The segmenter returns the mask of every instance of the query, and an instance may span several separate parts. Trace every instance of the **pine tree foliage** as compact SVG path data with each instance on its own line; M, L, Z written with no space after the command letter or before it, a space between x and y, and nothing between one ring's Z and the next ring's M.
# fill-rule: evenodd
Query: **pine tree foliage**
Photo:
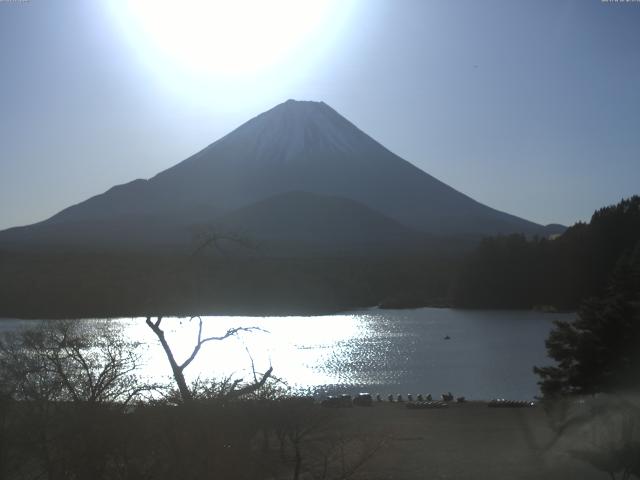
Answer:
M557 321L546 342L549 356L557 362L556 366L535 367L534 372L541 377L540 386L543 394L546 398L569 394L588 394L638 389L640 385L640 241L633 250L626 251L619 259L606 291L602 296L588 299L582 304L574 321Z

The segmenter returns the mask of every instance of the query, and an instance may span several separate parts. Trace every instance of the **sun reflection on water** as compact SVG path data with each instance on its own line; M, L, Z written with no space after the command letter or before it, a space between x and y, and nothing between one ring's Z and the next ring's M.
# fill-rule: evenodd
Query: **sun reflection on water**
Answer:
M362 388L374 393L431 393L437 396L442 392L451 391L471 399L509 398L530 399L539 393L531 366L548 364L544 343L554 319L567 319L570 315L502 311L498 312L425 309L388 311L373 309L327 316L255 317L225 316L203 317L203 336L221 336L230 328L259 328L219 342L215 341L205 344L197 357L185 372L188 381L228 378L252 380L252 359L258 374L273 366L274 376L284 380L293 390L322 395L326 393L354 392ZM141 318L117 320L129 338L142 344L144 361L143 376L152 380L171 382L169 364L156 337ZM162 327L178 362L184 361L191 353L197 337L198 321L185 318L163 318Z
M240 327L248 328L255 327L253 331L240 333L223 341L207 342L186 372L189 380L230 377L252 379L252 359L257 372L262 372L273 366L275 375L289 381L290 387L306 389L317 385L351 383L360 379L355 378L351 368L345 370L338 367L349 363L349 358L353 350L353 339L365 337L368 333L364 315L341 314L318 317L239 317L233 316L203 317L203 337L223 335L228 329ZM143 344L145 362L144 369L146 378L164 379L170 371L168 362L157 339L145 323L145 318L119 319L128 337ZM190 354L197 338L198 320L185 318L162 318L162 328L178 362L184 361Z

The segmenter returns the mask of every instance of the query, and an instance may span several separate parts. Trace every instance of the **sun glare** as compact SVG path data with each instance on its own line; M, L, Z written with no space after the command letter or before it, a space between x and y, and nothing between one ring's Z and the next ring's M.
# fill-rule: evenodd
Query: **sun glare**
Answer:
M350 2L334 0L200 0L178 1L134 0L125 4L121 4L117 14L125 23L129 34L133 34L136 47L145 47L145 56L150 56L195 75L210 75L218 77L240 77L260 73L292 60L294 56L303 52L311 54L332 37L345 9Z

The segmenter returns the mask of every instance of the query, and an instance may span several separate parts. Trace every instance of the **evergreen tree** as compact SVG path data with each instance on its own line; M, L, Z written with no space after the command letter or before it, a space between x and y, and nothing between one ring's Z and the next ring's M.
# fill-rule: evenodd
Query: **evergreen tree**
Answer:
M640 241L633 250L625 252L618 261L609 285L603 296L583 301L575 321L557 321L546 343L549 356L558 362L556 366L544 367L534 367L534 372L541 377L540 386L545 398L568 394L588 394L636 388L640 387Z

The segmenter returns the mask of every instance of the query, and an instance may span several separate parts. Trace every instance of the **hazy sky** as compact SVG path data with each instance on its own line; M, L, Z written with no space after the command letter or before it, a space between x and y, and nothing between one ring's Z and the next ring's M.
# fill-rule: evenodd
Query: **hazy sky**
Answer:
M640 192L640 2L617 3L594 0L483 1L337 0L308 4L301 0L239 1L229 5L180 1L133 4L91 1L0 1L0 228L43 220L67 206L136 178L147 178L189 156L257 114L289 98L324 101L392 151L455 188L488 205L542 223L571 223L589 218L594 209Z

